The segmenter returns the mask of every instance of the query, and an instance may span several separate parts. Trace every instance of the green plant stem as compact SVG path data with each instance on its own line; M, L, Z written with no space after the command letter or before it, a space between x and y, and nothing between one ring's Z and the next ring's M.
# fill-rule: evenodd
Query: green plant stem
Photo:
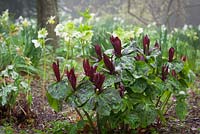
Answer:
M101 134L101 126L99 117L99 113L97 112L96 111L97 116L96 114L97 118L97 122L98 132L96 133Z
M79 108L75 108L75 110L81 119L82 121L83 119L83 117L81 113L78 109Z
M162 105L161 109L164 114L164 110L170 98L172 93L170 92L166 98L163 105Z
M69 58L69 54L70 44L70 40L66 42L66 55L63 67L62 73L60 74L64 74L65 68L65 64L66 66L67 61Z
M95 134L96 134L96 130L91 118L87 112L87 110L86 112L83 108L83 111L85 114L89 122L89 123L93 130Z
M84 43L85 42L81 41L82 51L83 56L85 59L85 50Z
M71 61L70 64L72 68L72 64L73 54L73 48L74 47L70 46L71 54Z
M156 106L157 108L160 102L161 97L160 95L156 104Z
M45 93L46 79L46 60L45 47L45 42L43 45L43 59L44 57L43 61L44 59L43 64L43 72L44 70L43 75L43 84L42 93L43 101L44 103ZM43 108L44 108L44 107L43 106Z

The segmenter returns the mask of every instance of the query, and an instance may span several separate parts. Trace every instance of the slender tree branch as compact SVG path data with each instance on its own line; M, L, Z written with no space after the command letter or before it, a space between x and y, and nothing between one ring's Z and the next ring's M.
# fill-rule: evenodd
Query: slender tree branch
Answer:
M142 19L140 18L142 17L139 17L133 13L132 13L130 9L131 9L131 0L128 0L128 14L129 14L134 17L141 22L146 25L149 24Z

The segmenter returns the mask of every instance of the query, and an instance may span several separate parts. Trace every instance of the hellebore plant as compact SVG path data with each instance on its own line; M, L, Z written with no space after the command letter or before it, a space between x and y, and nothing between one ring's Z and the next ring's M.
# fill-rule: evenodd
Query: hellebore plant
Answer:
M164 116L170 107L170 97L173 95L176 99L176 115L182 120L184 119L187 112L187 106L185 102L186 95L181 93L186 91L190 83L191 83L192 73L185 62L185 58L181 58L180 61L174 58L175 48L169 48L169 58L162 57L160 50L160 46L157 42L150 50L150 40L147 35L143 39L143 46L142 48L135 43L130 43L122 48L121 41L118 37L111 36L110 40L114 50L106 53L101 51L101 45L95 45L95 51L97 55L98 61L89 61L89 59L83 59L83 76L78 81L76 77L73 69L66 72L67 78L60 78L59 69L59 63L53 63L53 68L57 81L57 82L50 85L48 89L47 96L50 105L57 111L61 110L62 103L65 102L75 109L81 120L74 124L72 126L68 131L70 132L77 133L81 129L85 133L94 133L98 134L109 133L135 133L150 132L151 126L160 125L160 123L165 122ZM89 123L89 129L84 129ZM77 128L82 124L81 128Z

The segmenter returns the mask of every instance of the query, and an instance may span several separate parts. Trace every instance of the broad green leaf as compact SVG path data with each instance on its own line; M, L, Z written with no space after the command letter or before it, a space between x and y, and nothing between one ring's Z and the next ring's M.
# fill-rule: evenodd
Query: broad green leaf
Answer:
M120 105L121 101L121 98L118 91L114 89L110 88L106 89L105 88L105 92L104 90L100 95L97 96L97 111L98 111L100 115L106 116L110 115L111 110L121 110L119 109L118 109Z
M67 82L63 80L63 81L58 82L53 84L48 87L47 92L54 98L58 100L64 99L71 94L73 89L71 89L71 87L67 85Z
M152 73L153 73L153 68L150 67L146 62L142 61L136 61L135 64L136 68L135 73L137 73L137 75L142 75L145 76L143 75L147 76Z
M130 125L131 128L134 129L138 127L139 127L140 123L140 118L135 114L128 114L124 120L125 123Z
M129 70L125 69L127 70L123 70L122 73L122 74L121 78L123 82L125 85L125 86L133 83L135 79L134 78L132 74Z
M60 100L53 98L47 91L47 94L46 94L49 105L57 112L61 110L62 110L62 100Z
M133 84L132 86L131 84L131 87L132 91L136 93L140 93L145 92L143 91L147 88L147 84L145 79L141 78L137 79Z
M150 104L146 103L147 104L139 104L136 108L136 112L137 112L140 119L140 123L141 127L146 127L155 121L155 120L157 116L157 112L154 106Z
M47 90L47 98L50 105L55 111L60 111L62 107L62 103L66 98L67 97L72 94L72 90L70 86L69 87L65 81L61 81L56 83L55 83L49 86Z
M83 80L79 85L77 88L77 91L75 92L76 100L78 104L79 107L84 105L91 97L92 96L95 94L94 89L94 87L92 83L88 80Z
M187 104L186 105L185 101L178 101L175 108L176 114L180 120L184 120L186 116L188 111Z
M98 102L97 111L99 114L100 115L105 116L109 116L110 114L111 108L108 103L105 99L106 98L101 97L103 96L98 96Z

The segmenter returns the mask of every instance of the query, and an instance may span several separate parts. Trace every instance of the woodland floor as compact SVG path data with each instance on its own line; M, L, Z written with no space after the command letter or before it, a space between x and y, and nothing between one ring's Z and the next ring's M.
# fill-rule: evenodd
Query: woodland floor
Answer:
M74 110L66 106L65 106L63 111L58 113L54 112L49 106L47 100L43 101L43 97L41 93L41 84L39 80L35 80L36 81L33 81L31 87L32 85L33 105L32 103L31 109L26 111L26 107L24 107L26 102L23 102L23 100L19 103L20 107L25 110L26 116L24 116L24 112L18 108L17 110L22 112L20 113L22 114L17 114L17 116L11 120L10 118L5 119L0 121L1 124L9 121L9 125L14 129L14 133L18 134L22 129L24 133L30 134L36 132L33 130L44 130L51 127L50 122L55 121L63 120L67 120L70 122L74 122L78 118ZM178 120L174 112L174 106L169 110L166 116L167 120L166 124L163 124L160 128L156 128L159 134L200 134L200 79L198 79L195 83L195 87L194 85L195 90L189 90L188 102L189 106L189 113L185 121L182 121ZM2 126L0 124L0 134L4 133L1 130Z

